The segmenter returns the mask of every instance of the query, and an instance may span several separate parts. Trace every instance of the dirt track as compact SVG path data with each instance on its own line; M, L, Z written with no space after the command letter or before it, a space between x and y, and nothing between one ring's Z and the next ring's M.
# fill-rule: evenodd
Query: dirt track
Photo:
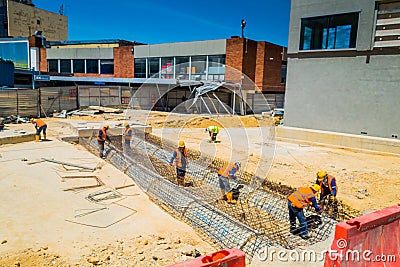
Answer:
M189 258L197 250L202 254L217 250L203 241L192 229L185 224L173 219L154 204L135 186L121 191L128 196L119 203L134 209L137 213L115 225L103 229L81 226L64 220L74 218L78 209L94 208L85 198L88 192L73 193L63 191L67 185L59 176L75 172L50 163L41 163L30 165L21 160L25 158L30 162L45 157L74 162L85 165L102 166L96 173L107 184L115 187L130 182L129 178L110 165L78 146L60 142L55 138L70 135L68 127L56 122L61 120L48 119L51 142L33 142L0 146L0 164L3 175L0 179L0 189L3 196L0 209L0 224L5 226L0 229L0 266L42 266L92 266L96 262L106 266L162 266ZM209 119L193 119L189 116L169 115L169 125L162 124L167 114L157 113L153 116L135 119L140 121L147 120L154 128L155 133L175 142L180 139L186 140L187 147L216 155L227 160L241 160L250 172L256 170L270 180L295 187L308 185L314 181L315 173L320 170L325 170L337 177L339 185L339 199L357 209L368 211L400 203L399 157L395 156L356 152L342 149L276 142L274 148L266 151L266 155L273 155L273 163L269 165L262 163L256 168L264 142L255 126L259 123L264 127L270 124L270 120L259 117L236 118L224 117ZM208 135L204 131L205 127L210 125L210 121L219 121L223 129L218 137L222 142L218 144L207 143ZM110 208L100 218L118 219L127 212ZM104 115L86 119L90 121L105 121ZM106 118L123 121L123 117L106 116ZM248 126L245 138L242 131L243 125ZM27 124L18 126L30 130L32 126Z

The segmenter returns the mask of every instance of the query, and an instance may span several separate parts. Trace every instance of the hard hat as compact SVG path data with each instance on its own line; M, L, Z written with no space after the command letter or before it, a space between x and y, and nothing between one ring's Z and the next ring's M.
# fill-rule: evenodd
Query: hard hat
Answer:
M32 118L31 117L30 122L33 122L34 120L34 118Z
M234 164L239 167L241 166L241 163L239 161Z
M317 178L320 182L321 181L327 176L327 172L325 171L319 171L317 174Z
M128 122L124 122L123 126L124 124L124 128L125 127L129 126L129 123Z
M179 145L177 146L181 147L185 147L185 145L184 141L180 140L182 141L179 141Z
M321 188L318 184L314 184L309 188L311 188L316 192L318 192Z
M103 128L109 129L109 125L107 124L103 126L105 127Z

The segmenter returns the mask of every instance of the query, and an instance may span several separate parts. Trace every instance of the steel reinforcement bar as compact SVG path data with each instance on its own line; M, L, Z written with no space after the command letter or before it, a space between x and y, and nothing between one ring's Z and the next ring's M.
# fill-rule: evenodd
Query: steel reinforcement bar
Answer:
M279 185L272 185L267 188L254 188L251 184L252 175L241 170L238 174L239 179L231 184L233 188L241 187L237 205L230 204L220 199L220 193L216 171L226 162L195 151L189 151L190 162L185 179L190 186L186 187L178 186L176 182L175 169L167 164L168 159L174 149L174 144L163 141L156 137L147 135L145 139L138 138L134 140L129 151L122 149L122 143L115 141L107 146L106 156L111 163L131 177L141 188L157 202L166 206L168 210L199 230L222 248L238 247L245 252L249 261L257 253L261 252L265 246L274 246L286 248L294 248L301 245L311 245L326 239L330 234L337 221L325 215L317 221L308 222L312 229L310 232L311 238L306 241L297 236L290 234L289 229L286 194L288 189ZM97 151L98 147L96 138L80 138L80 142L92 151ZM305 215L312 215L312 210L306 210Z

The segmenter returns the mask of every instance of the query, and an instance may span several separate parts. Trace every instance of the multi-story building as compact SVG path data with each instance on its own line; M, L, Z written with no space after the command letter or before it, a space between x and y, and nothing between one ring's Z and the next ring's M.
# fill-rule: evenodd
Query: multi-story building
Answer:
M379 137L396 138L400 135L400 92L399 88L400 58L400 1L360 0L356 1L338 0L334 1L318 0L293 0L291 6L290 28L288 50L288 65L285 101L285 125L295 127Z
M28 37L33 35L37 32L41 32L48 40L68 40L68 20L66 16L54 13L37 8L33 5L31 0L0 0L0 38L23 37Z

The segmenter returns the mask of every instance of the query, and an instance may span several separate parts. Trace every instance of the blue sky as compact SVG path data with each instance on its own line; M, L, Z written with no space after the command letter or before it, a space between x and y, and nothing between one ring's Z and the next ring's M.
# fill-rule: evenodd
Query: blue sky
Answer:
M61 5L64 4L64 14L69 18L69 40L123 39L133 41L137 41L151 44L173 42L220 39L227 38L233 35L241 35L241 20L245 19L247 23L245 30L245 37L259 41L267 41L281 45L287 46L290 9L290 0L258 0L254 1L222 0L185 1L177 0L164 1L158 0L131 0L124 1L118 0L112 1L100 0L96 1L90 0L32 0L36 7L58 13Z

